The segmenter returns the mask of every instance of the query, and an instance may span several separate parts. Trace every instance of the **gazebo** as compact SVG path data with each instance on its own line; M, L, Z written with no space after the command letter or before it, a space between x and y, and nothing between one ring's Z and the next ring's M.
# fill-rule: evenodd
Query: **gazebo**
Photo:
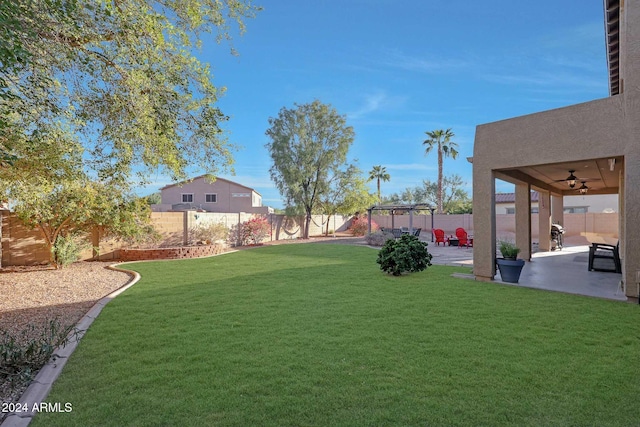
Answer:
M413 233L413 212L421 210L429 210L431 215L431 228L433 231L434 223L434 213L436 208L428 204L420 203L415 204L405 204L383 205L376 205L367 209L368 215L368 232L371 233L371 216L373 211L387 211L391 212L392 218L392 228L394 228L394 217L397 212L409 212L409 228L411 233ZM432 237L432 243L433 241L433 233L431 233Z

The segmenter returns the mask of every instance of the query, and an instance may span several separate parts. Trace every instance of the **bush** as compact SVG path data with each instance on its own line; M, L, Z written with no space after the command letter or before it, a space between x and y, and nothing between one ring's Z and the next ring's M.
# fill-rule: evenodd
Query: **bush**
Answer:
M380 264L380 268L387 273L398 276L405 272L418 272L424 270L431 265L432 255L427 252L427 243L420 241L417 237L410 235L404 235L398 240L392 239L387 241L378 253L377 263Z
M62 327L58 319L51 320L40 332L35 326L30 325L15 336L6 331L0 331L0 383L9 383L13 388L30 382L38 371L48 362L56 348L67 344L69 333L74 329L73 325Z
M81 250L82 252L84 246L78 243L77 239L72 235L62 236L64 235L58 235L52 248L51 249L53 253L53 258L56 268L65 267L79 260Z
M505 259L516 259L520 251L520 248L516 247L514 243L507 241L500 241L499 245L499 249L501 253Z
M258 244L267 238L271 236L271 226L268 220L263 217L256 217L242 223L240 231L242 245L254 244Z
M354 236L365 236L368 232L368 217L364 216L353 219L351 225L349 229ZM371 224L371 232L378 230L378 225L372 219Z
M191 243L201 243L210 244L220 240L227 241L229 234L229 230L225 224L219 223L207 223L205 224L198 224L190 229L190 239Z
M368 245L375 246L383 246L388 239L394 239L393 233L385 232L379 230L368 234L364 237Z

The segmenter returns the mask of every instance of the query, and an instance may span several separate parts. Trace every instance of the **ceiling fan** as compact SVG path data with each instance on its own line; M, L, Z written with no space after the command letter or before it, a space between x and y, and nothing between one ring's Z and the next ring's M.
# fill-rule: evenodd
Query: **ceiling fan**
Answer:
M578 183L582 184L576 189L582 195L586 194L589 189L585 182L599 181L598 179L590 178L580 178L575 175L576 169L573 170L569 170L569 175L566 179L555 180L552 182L566 182L570 189L574 189Z
M569 175L567 178L558 180L554 180L553 182L566 182L569 187L573 189L579 181L582 185L583 186L579 188L585 187L588 188L585 184L586 182L599 181L598 179L592 178L579 178L573 174L577 171L575 170L569 170Z

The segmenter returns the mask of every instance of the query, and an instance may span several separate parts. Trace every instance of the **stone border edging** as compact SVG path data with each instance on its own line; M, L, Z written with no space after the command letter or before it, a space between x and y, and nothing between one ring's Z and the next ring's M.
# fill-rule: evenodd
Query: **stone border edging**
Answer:
M33 404L39 404L46 399L55 381L61 373L67 361L90 326L102 310L106 304L138 282L141 278L139 273L119 267L120 265L133 262L177 261L182 259L161 259L157 260L146 260L119 262L105 267L112 270L126 273L132 276L131 280L121 287L102 298L87 312L75 326L75 330L66 337L73 336L65 346L56 348L50 360L43 366L29 386L21 396L18 402L22 404L27 403L28 408L33 409ZM8 413L0 427L27 427L37 412L30 411L18 413L14 412ZM237 252L237 250L225 252L204 256L199 258L207 258Z
M56 348L51 358L40 370L34 379L16 403L26 404L29 410L25 412L15 412L9 413L0 427L27 427L38 411L31 410L46 399L55 381L61 373L67 361L90 326L105 306L112 300L138 282L141 277L137 272L118 267L119 263L106 266L112 270L126 273L133 277L125 285L102 298L85 314L75 326L74 330L67 337L68 341L66 345Z

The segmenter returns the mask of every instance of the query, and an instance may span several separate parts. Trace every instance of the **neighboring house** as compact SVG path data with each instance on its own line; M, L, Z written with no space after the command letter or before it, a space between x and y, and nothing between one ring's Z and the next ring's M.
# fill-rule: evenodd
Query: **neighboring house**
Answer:
M537 217L539 230L550 229L551 218L563 218L564 196L576 196L583 180L588 194L613 194L619 197L619 247L622 264L622 279L627 297L638 298L637 273L640 269L640 133L640 0L604 0L605 42L609 76L608 83L610 96L593 101L477 126L476 130L473 159L474 273L477 280L492 280L495 275L496 241L495 188L497 179L515 184L515 215L516 243L521 249L520 257L528 261L531 256L531 230L530 197L532 188L539 193L539 213ZM549 250L550 242L544 238L540 243L540 250Z
M515 193L496 193L495 197L496 209L496 214L515 214ZM530 210L532 214L538 213L538 193L532 190L531 195L531 201Z
M563 196L563 209L564 213L614 213L618 212L618 195L590 195L571 196ZM496 214L515 214L515 193L496 193L495 197L496 209ZM538 200L539 192L531 191L531 199L530 210L533 215L539 213Z
M161 204L152 205L152 210L159 212L174 211L197 210L209 212L216 212L235 213L240 212L262 214L273 213L273 209L262 205L262 196L253 189L226 179L218 178L212 183L204 175L196 177L191 180L169 185L160 189L161 195Z

